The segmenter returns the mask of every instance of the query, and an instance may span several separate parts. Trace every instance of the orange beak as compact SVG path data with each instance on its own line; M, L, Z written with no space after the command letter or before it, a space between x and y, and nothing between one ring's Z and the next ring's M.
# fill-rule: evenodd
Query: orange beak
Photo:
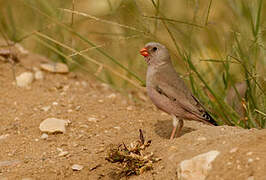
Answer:
M145 57L147 57L149 54L147 49L145 48L143 48L140 50L140 54Z

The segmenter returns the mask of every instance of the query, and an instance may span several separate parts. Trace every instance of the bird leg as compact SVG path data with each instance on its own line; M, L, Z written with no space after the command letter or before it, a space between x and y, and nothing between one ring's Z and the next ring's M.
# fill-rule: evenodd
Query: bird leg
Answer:
M172 115L173 121L173 128L170 139L172 139L176 136L175 135L177 129L177 137L179 137L181 133L182 128L184 123L182 119L176 119L178 118L174 115ZM177 127L178 124L178 129Z

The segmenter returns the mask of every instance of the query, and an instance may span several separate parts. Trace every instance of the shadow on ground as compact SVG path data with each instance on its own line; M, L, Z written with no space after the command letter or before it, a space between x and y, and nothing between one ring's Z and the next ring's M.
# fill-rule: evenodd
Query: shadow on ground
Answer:
M173 120L158 120L155 125L155 133L161 137L165 139L169 139L173 128L172 121ZM185 121L184 123L184 127L183 127L181 132L181 136L187 133L189 133L196 130L196 129L191 128L189 127L185 127Z

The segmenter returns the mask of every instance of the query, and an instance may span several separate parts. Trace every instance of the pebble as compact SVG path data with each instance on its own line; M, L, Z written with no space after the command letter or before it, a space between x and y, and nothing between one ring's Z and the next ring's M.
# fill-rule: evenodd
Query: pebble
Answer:
M0 161L0 167L7 166L15 165L20 163L20 161L18 160L8 160L10 161L6 160L4 161Z
M47 139L48 138L48 134L44 133L43 133L40 138L43 139Z
M81 84L85 87L87 87L87 82L86 81L82 81Z
M74 111L72 109L68 109L67 112L70 113Z
M68 73L69 71L69 69L67 65L63 63L44 63L40 65L41 69L42 69L49 72L56 73Z
M80 125L81 128L89 128L89 126L84 124Z
M239 148L234 148L230 150L230 153L233 153L237 151L238 149Z
M41 122L41 123L39 127L39 129L43 132L50 133L54 133L58 132L61 133L65 133L66 129L66 126L70 123L66 120L65 120L54 118L48 118Z
M248 155L248 156L253 154L253 152L249 152L245 154Z
M90 122L95 122L95 123L99 120L97 118L93 117L89 117L88 120Z
M39 70L34 73L34 77L36 80L40 80L44 79L44 76L42 71Z
M16 82L18 87L27 87L33 82L34 76L33 78L33 73L29 72L25 72L16 77Z
M249 158L248 161L248 163L252 163L254 160L251 158Z
M24 55L28 55L29 51L28 53L28 50L27 50L21 45L17 43L16 42L15 46L21 55L26 56Z
M63 151L59 153L58 156L60 157L65 156L69 154L68 151Z
M57 106L58 104L58 102L53 102L52 105Z
M106 97L111 99L113 98L116 98L116 94L114 93L111 94Z
M122 128L118 126L117 126L112 128L119 130Z
M126 108L128 111L132 111L133 110L133 106L129 106Z
M79 171L83 169L83 166L81 165L75 164L71 167L73 171Z
M52 106L45 106L40 109L43 110L45 112L49 111L51 107Z
M206 137L198 137L197 140L199 141L203 141L207 140Z
M6 139L9 135L10 134L5 134L0 136L0 140Z
M164 112L161 112L162 117L163 116L167 116L168 114Z
M81 106L76 106L75 110L78 111L81 109Z

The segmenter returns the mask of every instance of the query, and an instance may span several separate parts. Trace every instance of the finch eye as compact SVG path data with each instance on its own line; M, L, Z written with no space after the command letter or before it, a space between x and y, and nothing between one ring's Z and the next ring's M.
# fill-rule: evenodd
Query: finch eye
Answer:
M153 47L152 50L154 53L157 49L157 47Z

